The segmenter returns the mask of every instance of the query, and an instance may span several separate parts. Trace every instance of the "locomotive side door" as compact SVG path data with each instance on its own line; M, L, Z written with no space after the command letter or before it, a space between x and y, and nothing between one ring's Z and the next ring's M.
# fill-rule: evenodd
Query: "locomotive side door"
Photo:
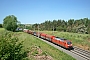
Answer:
M68 43L64 42L64 47L67 48L67 44Z

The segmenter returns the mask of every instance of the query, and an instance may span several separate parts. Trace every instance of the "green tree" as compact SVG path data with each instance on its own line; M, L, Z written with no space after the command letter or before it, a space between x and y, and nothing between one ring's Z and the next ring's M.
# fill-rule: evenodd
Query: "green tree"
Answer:
M87 32L90 34L90 19L87 24L88 24L87 28Z
M71 20L68 20L67 24L68 26L67 31L72 32L72 28L74 27L73 23L74 25L74 19L69 19Z
M8 15L10 16L6 16L3 20L3 27L7 30L15 32L14 31L16 30L18 21L17 22L17 18L13 15Z

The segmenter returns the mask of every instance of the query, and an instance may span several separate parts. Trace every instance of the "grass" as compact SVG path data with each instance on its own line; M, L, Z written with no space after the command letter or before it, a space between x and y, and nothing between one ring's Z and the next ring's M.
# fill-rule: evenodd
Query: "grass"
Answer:
M83 34L73 33L65 32L61 32L55 31L53 34L52 31L40 31L42 32L53 35L63 38L65 38L72 41L73 45L76 46L80 47L86 50L89 50L90 52L90 34Z
M29 34L22 32L14 32L14 36L19 38L19 42L23 41L23 46L22 50L24 51L28 51L29 54L29 52L33 54L29 56L32 56L30 57L28 56L27 58L29 58L29 60L35 60L34 56L39 53L37 52L39 51L34 50L36 51L33 51L32 48L34 46L40 47L39 48L43 51L41 55L48 55L52 57L53 59L54 60L76 60L74 58L65 53L61 51L46 43L37 38L36 38L33 36ZM4 30L3 28L0 28L0 33L2 33ZM2 31L2 32L1 32L1 31Z
M5 29L4 28L0 28L0 32L3 32Z
M74 58L61 51L59 51L59 50L55 48L50 45L49 45L46 43L42 41L37 38L34 37L34 36L24 33L21 34L21 36L20 34L18 38L22 41L24 41L23 46L24 44L24 48L26 51L28 47L29 50L32 46L36 46L40 47L40 48L43 52L43 54L46 54L46 52L48 56L49 55L55 60L76 60ZM35 51L35 53L36 53L36 52Z

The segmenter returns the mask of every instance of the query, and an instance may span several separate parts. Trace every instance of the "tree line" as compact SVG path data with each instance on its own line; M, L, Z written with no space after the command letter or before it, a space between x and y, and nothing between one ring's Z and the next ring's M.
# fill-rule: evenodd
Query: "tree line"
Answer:
M79 33L83 33L88 34L89 33L90 35L90 19L86 18L76 20L74 19L69 19L68 21L59 19L57 20L52 20L54 21L48 20L47 20L44 22L39 24L35 23L37 24L21 24L21 22L16 19L18 18L13 15L8 15L10 16L6 16L3 20L3 25L0 24L0 27L3 27L8 30L13 31L14 31L18 28L22 28L22 29L26 28L32 30L38 30L38 26L39 26L39 30L43 30L42 31L44 30L53 31L51 30L56 31L61 31L68 32Z
M40 24L37 24L37 23L32 25L32 29L38 30L36 29L38 29L38 25L39 25L39 30L46 30L53 31L51 30L58 31L70 32L77 33L84 33L88 34L89 33L90 35L90 19L86 18L82 18L84 19L79 19L77 20L71 19L67 21L59 19L60 20L54 20L52 21L48 20Z

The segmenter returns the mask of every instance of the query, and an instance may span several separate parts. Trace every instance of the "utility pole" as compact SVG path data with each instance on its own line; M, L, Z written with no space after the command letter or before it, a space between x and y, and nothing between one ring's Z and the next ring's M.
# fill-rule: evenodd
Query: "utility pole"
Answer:
M25 30L26 28L26 23L25 25Z
M53 36L54 34L54 25L53 27Z
M35 25L34 27L34 32L35 30Z
M39 37L39 23L38 25L38 39Z

